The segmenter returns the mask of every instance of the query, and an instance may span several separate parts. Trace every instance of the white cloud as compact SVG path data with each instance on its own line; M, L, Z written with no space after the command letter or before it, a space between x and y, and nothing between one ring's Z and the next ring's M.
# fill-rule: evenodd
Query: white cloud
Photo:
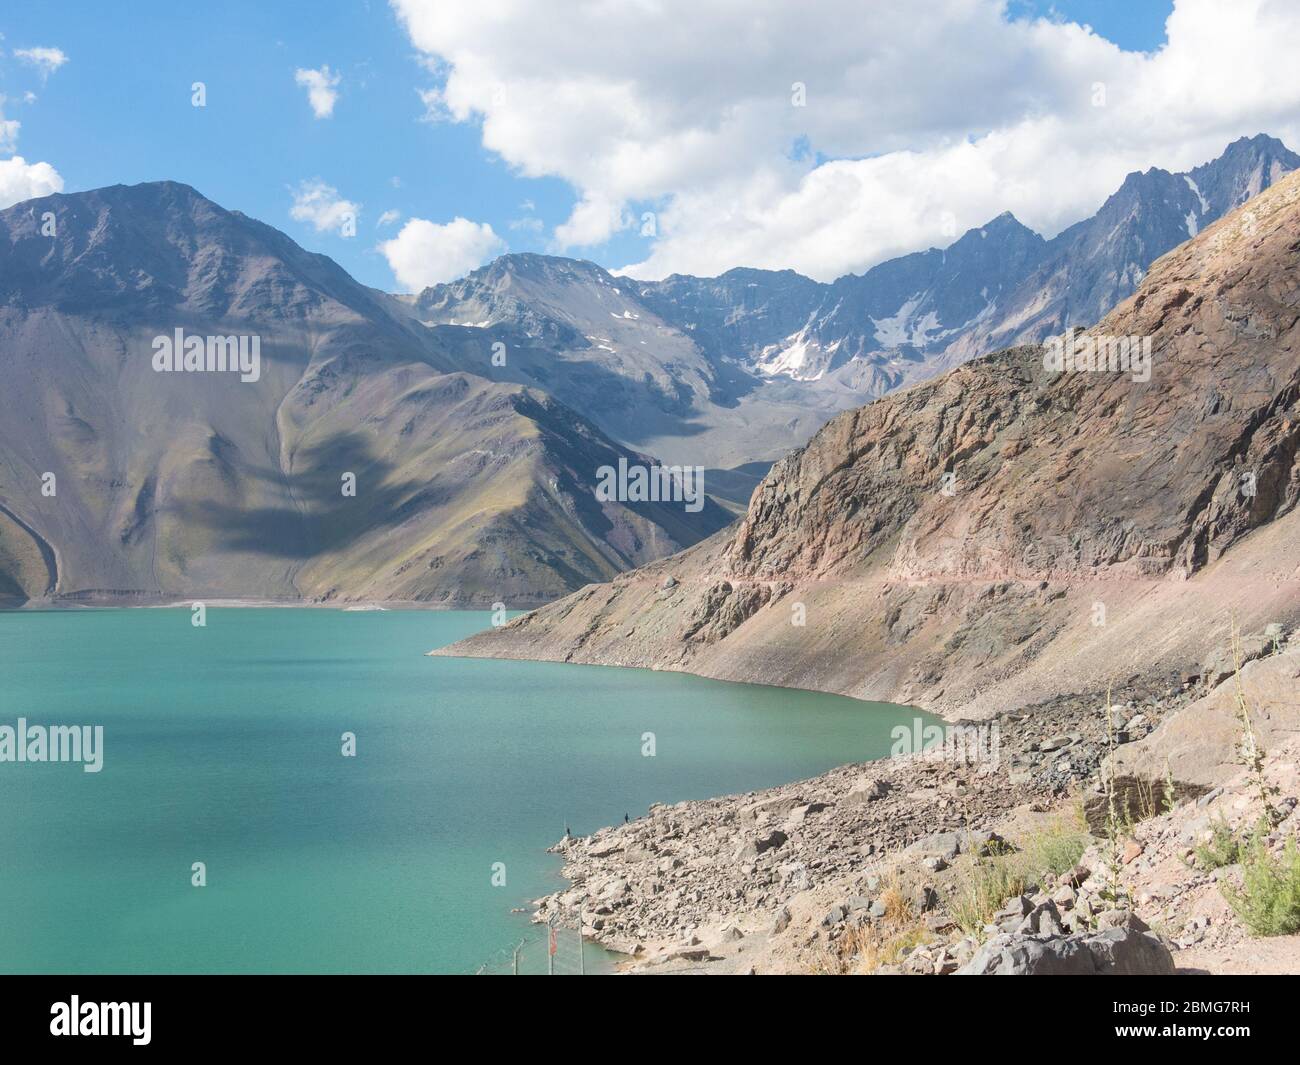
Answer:
M36 67L40 71L42 78L46 78L68 61L68 57L61 49L52 47L35 47L26 49L15 49L13 54L18 59Z
M307 89L309 102L316 119L331 118L339 96L337 89L341 81L341 76L331 71L327 64L318 69L308 69L300 68L295 70L295 81L299 86Z
M376 224L377 229L396 223L401 217L401 212L394 209L390 209L383 212L379 217Z
M1085 27L1059 19L1009 19L1003 0L928 0L907 6L828 0L806 6L771 0L709 5L685 0L612 5L600 0L578 0L561 8L514 0L451 5L431 0L392 0L409 36L445 82L421 94L432 118L481 123L483 145L527 177L560 177L574 188L578 205L554 234L557 248L602 243L645 209L656 211L657 238L631 274L653 278L675 271L712 274L736 265L791 267L822 279L865 268L894 254L952 240L948 230L979 226L1005 210L1049 235L1096 209L1129 171L1155 166L1178 170L1212 158L1236 137L1268 131L1300 150L1300 68L1291 52L1300 32L1300 5L1283 0L1175 0L1164 47L1151 54L1125 52ZM792 105L793 84L806 86L806 107ZM1105 106L1093 106L1098 84L1105 88Z
M0 210L24 200L50 195L62 191L64 184L63 179L50 164L43 162L29 164L19 155L0 161Z
M409 219L396 236L378 246L400 284L412 291L419 291L428 286L460 277L505 250L505 243L498 237L489 224L473 222L457 216L451 222L440 224L418 218Z
M336 189L318 178L302 182L294 192L290 214L293 219L311 224L317 232L334 232L342 236L354 236L360 208L359 204L341 197Z
M0 152L9 153L16 152L19 132L21 128L21 124L18 120L6 119L4 113L4 109L7 97L0 93Z
M612 200L598 193L587 192L573 209L567 221L555 228L555 244L558 250L597 245L605 242L617 232L631 224L631 217L623 204Z

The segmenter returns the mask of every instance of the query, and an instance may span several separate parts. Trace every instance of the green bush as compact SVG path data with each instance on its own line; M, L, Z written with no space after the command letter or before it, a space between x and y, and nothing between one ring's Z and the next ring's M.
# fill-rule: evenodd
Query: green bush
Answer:
M1024 892L1026 888L1026 881L1016 855L983 859L978 862L964 881L949 907L954 921L967 934L982 940L985 927L1007 900Z
M1266 830L1256 830L1241 855L1242 887L1225 884L1222 889L1225 898L1243 924L1256 936L1290 935L1300 932L1300 851L1294 838L1289 839L1280 857L1269 852L1266 842Z
M1059 818L1027 840L1024 849L1030 865L1031 872L1041 877L1049 873L1058 877L1072 870L1079 862L1091 838L1080 819Z
M1222 819L1213 822L1211 840L1196 844L1194 851L1198 866L1207 871L1235 864L1241 859L1241 844L1232 828Z

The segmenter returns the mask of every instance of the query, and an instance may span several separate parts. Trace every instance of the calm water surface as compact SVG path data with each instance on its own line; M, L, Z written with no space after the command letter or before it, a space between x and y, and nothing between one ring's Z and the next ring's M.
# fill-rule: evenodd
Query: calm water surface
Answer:
M918 711L820 694L710 681L679 674L557 664L429 658L423 652L488 626L490 614L209 608L206 628L192 627L188 609L152 609L0 613L0 723L104 725L104 769L93 775L72 764L0 764L0 972L469 972L508 965L511 945L526 939L525 969L543 964L540 930L512 910L561 885L558 860L544 851L569 826L579 834L645 811L648 805L776 785L889 752L889 730ZM357 735L357 757L341 756L341 734ZM195 861L206 863L207 887L190 886ZM588 946L587 970L608 966L610 959ZM506 885L492 886L494 863L504 863ZM646 732L654 733L656 756L641 755Z

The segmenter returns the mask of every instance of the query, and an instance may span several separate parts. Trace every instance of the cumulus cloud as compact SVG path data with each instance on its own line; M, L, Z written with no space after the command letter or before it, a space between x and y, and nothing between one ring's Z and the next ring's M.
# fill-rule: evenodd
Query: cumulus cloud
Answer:
M343 236L355 236L356 222L361 205L341 197L336 189L319 178L302 182L294 192L290 214L293 219L311 224L317 232L333 232Z
M624 205L598 193L587 192L574 208L567 221L555 228L555 244L559 250L600 244L631 224L631 218Z
M25 200L49 195L63 191L64 180L50 164L43 162L29 164L19 155L0 161L0 210Z
M451 222L439 224L420 218L409 219L396 236L378 246L397 279L407 290L418 291L428 286L460 277L506 249L505 245L489 224L473 222L462 217L456 217Z
M383 212L379 217L376 224L377 228L381 228L395 223L401 219L401 212L394 209L390 209Z
M327 64L318 69L299 68L295 70L295 83L306 89L309 103L316 119L331 118L339 96L338 87L341 81L340 75L332 72Z
M0 152L9 153L16 153L18 137L22 124L17 120L7 119L4 113L5 106L7 99L5 95L0 94Z
M68 58L61 49L53 47L35 47L24 49L15 49L13 54L18 59L35 67L40 71L42 78L46 78L67 62Z
M391 0L410 38L444 80L421 94L432 120L481 123L482 144L527 177L559 177L574 187L576 207L554 233L557 248L600 244L648 209L656 213L656 238L631 274L651 278L675 271L712 274L737 265L792 267L822 280L866 268L885 257L953 239L951 232L981 225L1006 209L1047 236L1095 210L1129 171L1154 166L1180 170L1214 157L1234 138L1268 131L1300 149L1300 73L1289 44L1300 35L1300 7L1285 0L1175 0L1165 46L1152 53L1131 53L1064 18L1013 18L1003 0L925 0L917 5L860 4L859 0L823 0L806 6L775 0L703 5L686 0L612 6L602 0L578 0L562 9L516 0L450 5L431 0Z

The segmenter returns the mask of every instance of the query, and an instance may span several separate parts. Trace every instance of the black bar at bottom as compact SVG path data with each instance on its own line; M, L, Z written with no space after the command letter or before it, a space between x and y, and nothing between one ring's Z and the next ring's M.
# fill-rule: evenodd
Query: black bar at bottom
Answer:
M956 1040L1012 1047L1083 1047L1125 1043L1206 1043L1228 1053L1232 1043L1294 1036L1297 977L1127 978L1081 977L1011 979L899 977L786 981L748 979L742 989L732 982L702 999L697 988L674 980L623 978L566 986L469 978L377 976L17 976L0 978L0 1023L6 1060L19 1061L12 1050L101 1052L111 1047L131 1052L275 1048L318 1049L335 1054L419 1044L444 1046L445 1037L475 1035L494 1041L564 1039L569 1046L584 1033L601 1043L635 1034L638 1045L690 1036L693 1056L714 1040L730 1054L752 1039L761 1050L775 1027L814 1025L804 1038L849 1038L866 1052L880 1038L927 1035L957 1054ZM79 1034L116 1026L121 1034Z

